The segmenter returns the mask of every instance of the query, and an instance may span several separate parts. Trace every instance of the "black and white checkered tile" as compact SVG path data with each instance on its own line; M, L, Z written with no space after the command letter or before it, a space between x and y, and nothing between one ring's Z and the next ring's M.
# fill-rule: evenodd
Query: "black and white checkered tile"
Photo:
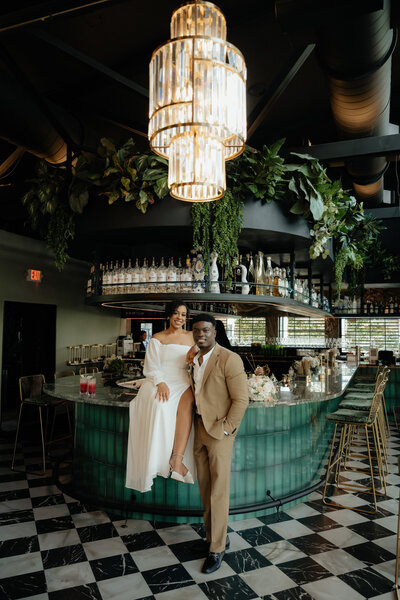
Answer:
M394 431L389 444L389 468L387 495L379 500L379 512L373 515L322 505L320 493L316 492L308 500L282 512L278 521L276 515L230 522L230 547L219 570L211 575L201 574L201 567L204 557L198 548L204 528L198 524L175 525L137 520L117 520L64 494L54 485L49 472L42 477L9 470L12 442L0 438L0 598L42 600L193 600L302 599L331 600L392 599L395 574L395 555L399 489L398 456L400 452L400 438ZM37 462L36 448L23 447L16 458L21 471ZM353 506L365 506L368 496L343 494L337 500ZM362 480L363 474L349 473L349 479Z

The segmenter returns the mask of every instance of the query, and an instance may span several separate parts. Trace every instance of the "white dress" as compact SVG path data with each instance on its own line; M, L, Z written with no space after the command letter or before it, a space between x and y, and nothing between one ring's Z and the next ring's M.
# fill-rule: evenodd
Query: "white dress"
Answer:
M145 492L151 489L154 478L158 475L168 478L169 474L169 462L173 447L175 432L177 410L181 395L191 386L185 358L190 346L175 344L162 344L157 338L152 338L149 342L146 352L143 372L146 378L136 397L130 404L130 421L127 456L126 487ZM184 455L183 462L195 479L196 473L193 451L194 431L192 426L188 442ZM163 402L156 399L157 386L159 382L164 382L168 385L170 393L168 402Z

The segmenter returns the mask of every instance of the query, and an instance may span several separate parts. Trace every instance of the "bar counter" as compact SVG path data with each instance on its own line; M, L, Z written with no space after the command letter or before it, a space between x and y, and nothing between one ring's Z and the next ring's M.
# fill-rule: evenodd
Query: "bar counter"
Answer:
M355 365L341 364L320 380L315 374L308 386L304 380L297 379L294 386L280 387L278 403L250 402L235 441L232 462L230 496L230 519L266 515L274 509L265 505L273 498L289 506L303 499L309 489L320 480L326 463L329 444L333 428L324 415L335 410L345 389L358 369ZM125 488L126 457L129 422L129 402L134 400L134 392L118 387L104 386L101 381L101 374L97 374L96 396L89 398L79 394L79 377L66 377L45 385L45 392L49 395L73 401L75 406L75 425L71 480L65 488L72 496L127 517L160 519L174 522L201 521L202 509L198 486L179 483L170 479L156 477L151 492L141 493ZM298 497L291 501L292 494Z

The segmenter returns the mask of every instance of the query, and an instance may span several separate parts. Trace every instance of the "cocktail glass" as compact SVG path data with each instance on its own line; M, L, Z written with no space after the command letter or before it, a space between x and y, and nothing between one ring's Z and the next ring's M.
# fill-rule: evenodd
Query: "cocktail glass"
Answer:
M85 394L87 393L88 387L88 381L86 375L81 375L80 378L80 394L84 395Z
M95 397L96 389L96 381L95 377L91 377L89 378L88 379L88 395L93 397L94 395Z

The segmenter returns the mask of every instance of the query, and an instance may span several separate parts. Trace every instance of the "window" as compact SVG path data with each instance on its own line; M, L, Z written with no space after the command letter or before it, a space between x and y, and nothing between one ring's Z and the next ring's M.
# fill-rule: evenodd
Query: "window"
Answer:
M325 320L322 318L296 317L279 317L279 342L283 345L295 347L307 346L318 347L325 347Z
M224 323L227 335L232 345L239 346L246 346L251 345L252 342L258 342L265 343L266 339L266 322L265 318L252 318L248 317L238 318L231 318L227 317L219 319Z
M375 347L379 350L389 350L396 351L399 349L400 335L400 319L396 318L342 318L341 321L343 346L343 350L347 351L352 347L359 345L361 349L366 351L371 347Z

